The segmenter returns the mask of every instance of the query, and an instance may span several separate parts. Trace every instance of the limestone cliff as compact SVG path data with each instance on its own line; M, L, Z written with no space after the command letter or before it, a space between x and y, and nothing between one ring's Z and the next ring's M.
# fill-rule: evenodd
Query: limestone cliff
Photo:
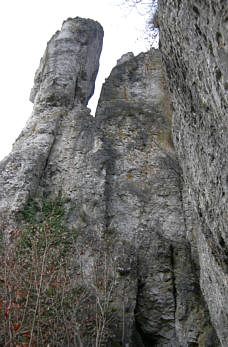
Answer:
M227 106L228 98L227 94L228 82L228 6L226 1L189 1L159 0L159 12L160 44L167 75L168 83L174 107L173 128L173 139L183 173L187 193L186 198L191 202L196 216L198 226L189 231L188 238L192 240L192 245L197 244L200 262L200 275L201 287L209 307L211 318L216 329L222 345L228 346L228 273L227 188L228 149L227 142Z
M99 345L89 334L80 336L84 345L131 346L174 346L178 347L197 346L219 346L199 284L199 260L190 233L193 228L198 228L197 219L192 217L192 207L188 201L186 188L183 183L182 172L173 145L171 128L172 122L172 110L159 50L152 50L134 57L131 52L122 57L103 86L95 118L90 115L86 105L93 91L102 43L103 31L100 25L94 21L78 18L67 20L50 41L37 71L31 97L34 103L34 112L14 145L12 153L1 162L0 191L0 209L3 232L8 235L12 229L19 227L23 217L21 213L30 196L54 198L61 192L65 207L65 218L68 228L78 233L77 246L71 273L77 284L77 272L79 268L84 282L91 290L99 305L107 299L107 308L112 317ZM103 291L101 297L97 297L97 289L92 281L94 269L99 265L100 273L108 268L105 278L101 278L99 286L111 284L112 290L107 298L107 291Z
M141 334L143 342L146 346L186 346L204 339L201 345L209 346L209 340L214 335L208 320L208 315L200 293L197 273L186 238L186 232L182 201L182 174L174 151L171 134L171 120L172 114L159 52L153 50L145 54L141 54L134 58L129 54L120 60L103 87L96 115L97 126L103 130L105 147L107 148L107 174L106 178L107 214L106 226L113 232L114 250L120 263L121 288L125 293L125 303L128 314L128 325L134 308L137 329Z

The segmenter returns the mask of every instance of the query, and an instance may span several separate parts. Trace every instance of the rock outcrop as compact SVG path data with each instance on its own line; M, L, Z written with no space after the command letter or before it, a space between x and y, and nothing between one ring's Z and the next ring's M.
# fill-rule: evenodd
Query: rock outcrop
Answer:
M183 172L186 190L196 216L198 227L189 232L188 238L192 239L192 245L197 244L200 263L200 275L201 287L210 311L210 315L223 347L228 345L228 260L227 203L228 199L227 190L228 148L227 144L228 62L228 6L226 1L177 1L171 0L167 1L159 0L159 12L160 44L174 109L173 128L173 138Z
M134 58L130 54L123 56L104 85L101 94L96 115L97 126L103 130L105 147L107 148L107 176L106 180L107 214L106 226L112 233L114 253L119 263L117 267L121 276L121 288L125 293L124 302L128 324L134 321L130 316L135 315L135 322L144 344L150 346L186 346L204 339L206 345L213 334L203 300L200 293L197 273L186 237L186 232L182 201L182 173L179 167L173 146L171 132L171 122L172 114L159 51L153 50L145 54L141 54ZM119 308L123 306L123 297L120 296ZM125 343L130 341L130 337Z
M64 185L69 193L75 188L69 188L68 183L75 173L71 170L78 170L76 166L84 165L85 160L84 153L90 152L95 140L91 135L91 128L93 121L86 106L94 88L95 80L99 65L99 59L102 47L103 31L102 27L96 22L79 18L69 19L63 23L62 30L54 35L48 44L46 50L36 74L34 86L31 93L31 99L34 103L33 113L19 137L14 144L12 152L1 163L0 190L0 203L1 219L8 222L4 223L9 232L14 226L13 221L18 218L18 213L27 201L28 197L37 193L48 175L49 179L45 183L45 191L50 184L53 194ZM85 180L86 175L82 167L81 174ZM77 180L72 179L70 185L77 184ZM58 166L54 161L57 156ZM64 177L64 181L59 181Z
M194 247L195 243L193 230L198 228L198 219L193 217L192 207L182 177L182 172L173 145L171 128L172 122L172 111L160 54L157 49L135 56L130 52L120 59L103 86L95 118L90 115L86 105L93 91L102 43L103 31L100 25L94 21L77 18L65 21L61 31L54 35L48 45L35 77L35 82L31 95L34 105L34 112L14 145L12 153L1 162L0 191L0 210L3 230L7 236L13 228L17 227L22 219L21 213L30 196L45 196L53 198L61 192L66 212L65 216L67 227L78 232L77 245L78 254L74 256L75 270L79 266L87 285L93 287L90 281L95 267L99 263L102 269L109 266L106 281L112 284L112 291L108 299L108 308L113 318L108 327L110 335L105 337L105 343L110 346L174 346L178 347L199 346L219 346L215 331L211 325L208 310L199 286L199 264L198 253ZM95 345L85 337L85 345Z

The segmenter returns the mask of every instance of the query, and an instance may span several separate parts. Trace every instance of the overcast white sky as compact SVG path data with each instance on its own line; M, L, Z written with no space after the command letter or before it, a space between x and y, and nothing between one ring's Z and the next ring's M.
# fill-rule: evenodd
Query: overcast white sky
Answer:
M119 6L122 0L10 0L1 2L0 26L1 38L0 72L1 80L1 105L0 128L0 160L11 151L12 144L19 135L32 111L32 105L29 101L30 88L32 88L34 75L44 51L47 42L56 31L60 29L63 21L69 17L79 16L96 20L103 26L105 33L99 73L97 80L95 94L89 105L94 114L96 100L99 96L101 85L122 54L131 51L136 55L149 49L148 41L144 40L145 14L142 9L138 10L132 10Z

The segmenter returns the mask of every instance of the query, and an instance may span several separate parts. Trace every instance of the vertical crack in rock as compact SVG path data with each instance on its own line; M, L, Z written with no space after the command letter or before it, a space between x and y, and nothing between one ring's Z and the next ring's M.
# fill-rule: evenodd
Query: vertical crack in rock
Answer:
M177 303L177 293L176 284L175 269L175 265L174 248L172 244L170 246L171 265L172 281L173 286L173 290L174 306L174 319L176 319Z
M110 202L112 197L112 193L113 183L115 172L115 164L116 156L111 144L106 138L103 138L104 143L105 155L105 168L106 172L105 185L105 189L104 193L105 199L105 207L106 205L105 212L105 222L106 232L112 232L110 225L111 225L112 212L110 208Z

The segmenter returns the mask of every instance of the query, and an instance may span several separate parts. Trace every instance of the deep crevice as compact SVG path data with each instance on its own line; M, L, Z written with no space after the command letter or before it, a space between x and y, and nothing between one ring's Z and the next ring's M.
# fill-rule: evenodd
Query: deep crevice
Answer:
M105 155L106 159L104 165L106 170L105 183L104 198L105 196L105 231L108 232L109 230L110 224L110 220L111 218L109 210L110 210L110 201L111 201L110 197L112 196L113 182L113 176L115 164L115 161L116 155L111 143L104 139L104 141L103 139Z
M159 343L160 337L160 336L146 334L141 328L140 324L136 321L135 325L137 333L138 333L142 341L142 343L140 347L155 347ZM139 347L138 345L137 347Z
M174 305L174 320L175 322L175 318L177 307L177 299L176 301L177 295L176 283L175 270L175 251L173 246L171 243L170 248L170 256L172 271L171 270L172 276L173 293Z

